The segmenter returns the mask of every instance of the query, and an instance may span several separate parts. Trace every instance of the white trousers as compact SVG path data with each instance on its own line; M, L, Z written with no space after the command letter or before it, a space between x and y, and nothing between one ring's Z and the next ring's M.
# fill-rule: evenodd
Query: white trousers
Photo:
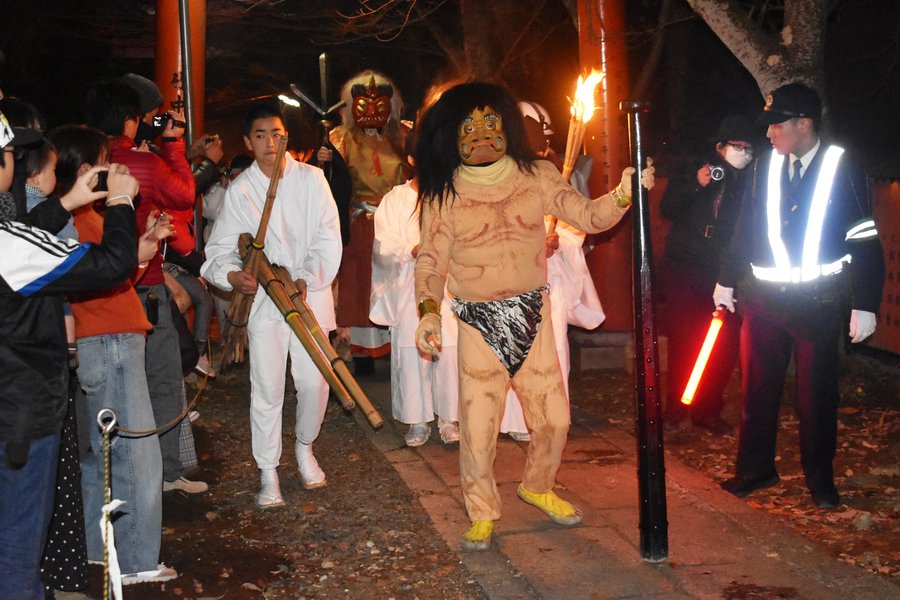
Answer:
M328 396L328 385L295 335L284 321L251 319L248 325L251 393L250 421L251 427L252 453L259 469L270 469L279 466L282 449L282 412L285 396L286 367L288 354L291 360L291 373L296 389L296 437L301 443L310 444L318 437L327 406Z
M435 414L447 421L458 421L458 404L459 400L457 350L456 346L445 346L435 359L423 358L416 347L400 347L392 343L391 364L392 415L395 419L405 424L423 423L432 421Z

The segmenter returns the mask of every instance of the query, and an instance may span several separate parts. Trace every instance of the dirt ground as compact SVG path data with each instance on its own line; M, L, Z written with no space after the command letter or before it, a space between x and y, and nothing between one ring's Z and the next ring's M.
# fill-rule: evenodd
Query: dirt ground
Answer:
M193 498L170 492L164 496L164 528L161 558L183 575L167 584L143 584L125 588L128 600L171 598L206 600L314 598L478 599L487 597L445 542L383 455L367 440L359 421L332 402L315 449L330 482L327 488L308 492L301 487L293 456L293 411L285 410L284 452L280 472L287 507L263 512L253 505L259 477L249 450L247 367L240 365L212 382L199 398L200 419L193 424L202 467L197 477L210 482L210 493ZM900 574L899 528L900 494L897 370L855 355L848 358L841 380L843 396L836 471L843 504L836 511L817 510L808 499L798 461L796 421L789 393L783 407L779 443L780 486L750 495L748 504L774 514L806 537L826 546L838 558L887 577ZM590 420L633 432L633 378L623 371L588 371L572 376L572 420ZM719 482L733 473L736 436L717 437L698 429L666 434L667 452ZM738 423L739 384L735 376L729 391L725 419ZM102 575L99 567L91 567L90 598L101 598ZM382 414L389 418L390 408L379 403Z

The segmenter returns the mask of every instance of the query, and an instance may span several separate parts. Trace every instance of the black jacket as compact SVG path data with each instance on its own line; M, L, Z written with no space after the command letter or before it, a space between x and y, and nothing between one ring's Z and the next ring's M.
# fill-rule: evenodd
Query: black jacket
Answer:
M845 241L847 232L856 223L871 216L871 207L866 174L845 151L839 162L822 228L818 264L828 264L850 253L853 262L843 268L849 276L850 304L852 308L877 313L881 298L884 279L884 266L882 248L877 236L861 241ZM753 174L748 186L733 238L724 259L719 281L723 286L733 287L751 264L763 267L774 267L774 259L769 242L766 205L768 170L772 154L766 153L758 158L752 166ZM813 192L828 145L823 142L803 176L798 193L792 198L788 189L788 159L784 159L781 177L782 202L781 233L792 265L801 265L803 243ZM815 287L808 284L786 284L772 286L788 290ZM833 279L837 283L847 281L842 272L841 277L826 277L819 280ZM757 288L765 287L750 275L750 282Z
M685 285L703 286L711 293L719 273L721 257L731 240L739 213L745 185L750 168L738 170L722 160L717 152L708 163L724 167L724 178L718 181L713 180L705 188L697 182L697 172L702 165L694 165L682 178L673 178L666 190L660 206L663 216L672 221L662 258L662 269L667 276L664 280Z
M137 259L135 216L131 208L119 205L107 208L102 245L63 243L37 227L9 221L0 223L0 247L5 247L0 256L0 440L7 442L26 442L59 432L66 409L67 347L62 306L64 293L108 289L126 280L133 272ZM68 258L60 267L37 277L33 285L14 292L6 278L12 271L21 268L21 256L9 252L14 242L28 248L31 258L51 257ZM36 207L26 220L51 230L58 230L70 215L52 198Z

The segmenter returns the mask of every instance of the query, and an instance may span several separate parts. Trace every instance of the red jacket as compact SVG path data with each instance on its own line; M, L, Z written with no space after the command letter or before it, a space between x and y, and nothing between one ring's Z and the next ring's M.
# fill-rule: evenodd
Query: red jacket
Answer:
M169 213L174 216L193 210L195 198L195 187L193 175L186 157L186 143L181 139L174 141L164 141L161 145L161 156L149 151L144 152L136 150L132 139L124 136L110 138L110 162L123 164L127 166L131 174L139 181L140 191L135 203L138 230L141 235L146 229L146 219L153 209ZM164 281L161 268L162 256L158 253L151 262L140 283L145 286L160 284Z

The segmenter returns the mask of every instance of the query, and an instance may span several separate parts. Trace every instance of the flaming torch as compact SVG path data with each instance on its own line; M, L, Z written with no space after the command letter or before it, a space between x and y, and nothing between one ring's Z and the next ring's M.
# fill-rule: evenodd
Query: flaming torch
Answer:
M570 179L583 144L587 124L596 109L594 99L596 86L600 84L605 76L604 72L593 69L587 77L579 76L570 111L571 117L568 130L566 147L562 171L562 177L568 183ZM554 231L557 219L552 216L549 228L549 234Z
M594 96L596 87L605 77L603 71L592 70L587 78L579 76L573 101L570 109L571 117L568 131L566 148L562 171L562 176L565 181L569 181L583 143L587 123L592 117L595 110Z

